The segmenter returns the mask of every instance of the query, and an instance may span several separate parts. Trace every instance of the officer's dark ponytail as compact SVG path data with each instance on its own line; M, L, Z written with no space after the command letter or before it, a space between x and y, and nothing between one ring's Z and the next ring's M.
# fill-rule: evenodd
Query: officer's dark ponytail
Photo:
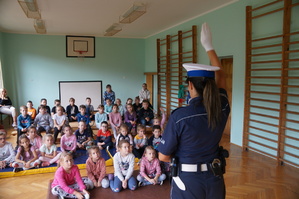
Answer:
M221 102L219 92L219 90L213 78L201 77L188 77L186 81L188 82L188 81L192 82L199 96L202 96L203 101L202 102L207 112L208 118L208 124L211 129L214 130L221 120Z

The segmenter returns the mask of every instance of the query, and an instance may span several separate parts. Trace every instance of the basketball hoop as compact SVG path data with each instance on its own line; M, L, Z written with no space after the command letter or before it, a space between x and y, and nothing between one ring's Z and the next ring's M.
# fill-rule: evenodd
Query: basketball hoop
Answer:
M78 60L83 60L85 56L85 54L89 51L85 51L79 50L77 51L73 51L79 54L77 56Z
M84 57L84 54L88 52L89 51L83 51L80 50L76 51L73 52L77 52L79 54L78 57Z

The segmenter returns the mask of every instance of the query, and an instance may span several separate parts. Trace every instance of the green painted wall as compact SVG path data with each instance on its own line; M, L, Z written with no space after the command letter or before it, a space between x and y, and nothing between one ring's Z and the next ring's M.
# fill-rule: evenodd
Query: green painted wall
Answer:
M96 58L85 58L83 61L76 58L66 58L66 45L65 36L30 35L2 33L2 34L5 62L3 65L3 71L4 83L9 95L16 107L26 103L27 100L32 100L36 108L41 98L48 98L48 103L52 108L54 99L59 98L59 92L58 81L78 81L99 80L103 80L103 91L107 84L111 84L113 89L116 93L116 97L121 98L124 103L128 97L136 97L144 80L144 51L145 47L143 39L96 38L95 42L96 50ZM98 106L101 100L92 99L94 106Z
M3 33L1 31L0 33L0 71L2 71L3 59L4 59L3 54L3 38L2 40L3 35L2 37ZM1 74L3 73L0 73L0 79L1 77L0 82L0 88L4 87L3 86L2 83L3 85L2 76Z
M207 22L211 28L213 39L213 44L218 56L233 56L234 61L233 68L233 93L231 109L231 116L232 120L231 127L231 142L238 145L242 146L243 131L244 103L245 68L245 42L246 15L245 13L247 5L262 5L266 2L270 2L267 0L254 0L250 1L239 1L194 19L153 36L149 37L146 41L145 71L147 72L156 71L157 66L156 62L156 39L164 39L168 35L175 35L180 30L185 31L190 30L193 25L197 25L198 29L198 63L209 64L208 58L200 43L200 31L202 23Z

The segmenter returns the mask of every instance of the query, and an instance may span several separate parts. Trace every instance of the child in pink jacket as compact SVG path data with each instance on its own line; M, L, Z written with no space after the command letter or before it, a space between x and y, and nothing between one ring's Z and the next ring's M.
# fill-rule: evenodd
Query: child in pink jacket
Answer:
M92 147L88 149L89 158L87 159L86 164L87 175L89 179L94 183L92 184L96 187L100 187L107 188L109 187L109 181L107 177L106 176L106 168L105 159L101 157L101 153L99 147L97 146L92 146Z
M87 178L82 178L80 174L79 169L77 165L74 165L72 154L66 152L62 152L60 158L60 162L59 160L60 167L56 170L54 180L51 185L52 189L51 191L53 195L55 195L59 197L60 198L72 198L85 199L89 199L89 192L87 192L87 189L92 189L93 187L93 183Z
M77 141L76 136L73 134L72 129L69 125L65 125L62 130L64 134L61 138L60 145L61 151L63 152L67 152L74 153L76 151Z

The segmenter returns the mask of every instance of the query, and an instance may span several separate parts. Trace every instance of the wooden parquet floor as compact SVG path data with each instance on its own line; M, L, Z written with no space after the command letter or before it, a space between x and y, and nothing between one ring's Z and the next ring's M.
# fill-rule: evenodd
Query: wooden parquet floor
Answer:
M227 160L227 164L225 177L226 189L226 198L229 199L299 199L299 169L288 165L280 166L277 165L275 160L272 159L251 151L247 152L240 147L229 143L229 136L224 136L221 142L222 145L230 151L230 156ZM48 184L50 179L53 179L54 173L47 173L45 174L40 174L8 178L0 179L0 199L43 199L47 198ZM12 130L11 127L8 131L9 141L15 145L16 136L9 136ZM109 167L106 172L110 173L113 172L113 167ZM86 175L86 171L81 169L81 175Z

